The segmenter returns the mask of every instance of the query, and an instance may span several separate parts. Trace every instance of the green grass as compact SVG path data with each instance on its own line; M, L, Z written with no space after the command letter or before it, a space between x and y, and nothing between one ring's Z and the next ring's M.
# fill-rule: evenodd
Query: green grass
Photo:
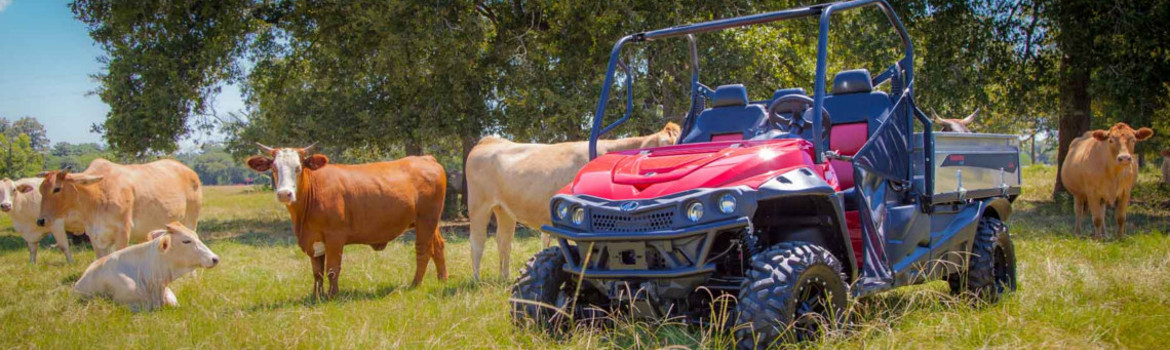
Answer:
M378 253L365 246L346 247L341 278L341 295L333 301L317 302L309 297L312 284L309 261L296 246L285 211L269 193L254 193L242 187L207 187L200 231L206 243L223 258L219 267L184 277L172 285L182 306L149 313L135 313L105 300L79 302L70 295L71 284L95 257L89 248L74 248L78 263L69 266L59 252L43 249L37 265L28 265L24 242L6 225L0 229L0 348L524 348L722 348L731 344L728 334L709 329L686 327L673 322L620 321L612 330L579 329L566 339L553 339L535 331L513 326L506 313L509 282L495 280L472 284L466 228L455 224L445 227L451 279L444 284L435 280L433 266L421 288L407 289L414 268L413 245L406 236ZM1054 200L1049 196L1055 171L1045 166L1025 169L1026 188L1011 222L1019 259L1020 289L996 305L975 305L949 297L945 284L938 282L892 291L854 302L852 324L821 341L801 345L816 348L1165 348L1170 334L1170 204L1170 189L1159 185L1152 169L1142 174L1131 209L1131 234L1125 238L1096 241L1071 235L1071 205L1067 199ZM539 249L539 239L529 231L521 231L513 251L513 277L525 260ZM495 245L488 243L483 275L491 278L499 275Z

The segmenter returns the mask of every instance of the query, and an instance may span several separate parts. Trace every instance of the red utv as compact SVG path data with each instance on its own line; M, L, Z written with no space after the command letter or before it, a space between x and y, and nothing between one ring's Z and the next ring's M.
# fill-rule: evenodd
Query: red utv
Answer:
M590 138L591 160L550 204L554 225L542 227L559 243L533 256L513 287L512 315L556 331L572 320L589 319L596 309L617 310L655 318L682 316L694 322L708 322L714 298L733 296L739 348L766 346L778 340L803 339L816 333L824 321L840 321L847 300L902 286L942 279L950 282L952 290L991 299L1016 288L1015 256L1007 225L1012 202L1019 193L1018 139L1009 135L934 133L930 120L914 104L913 46L901 22L884 0L855 0L719 20L640 33L624 37L614 46ZM620 58L624 45L681 37L690 41L692 106L677 146L596 155L596 140L629 118L633 97L628 95L625 116L605 127L602 120L617 68L625 69L625 90L630 91L630 70ZM767 101L750 102L744 85L723 85L712 90L700 83L694 34L811 16L820 17L815 89L810 96L802 89L780 89ZM826 46L831 15L839 11L872 6L882 10L901 37L905 56L875 76L865 69L836 72L831 90L827 88ZM874 89L888 83L890 94ZM924 132L914 132L916 121Z

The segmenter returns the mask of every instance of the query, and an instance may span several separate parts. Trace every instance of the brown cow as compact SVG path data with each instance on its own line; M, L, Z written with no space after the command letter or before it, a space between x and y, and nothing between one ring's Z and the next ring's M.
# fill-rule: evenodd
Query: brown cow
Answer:
M1082 136L1073 140L1061 169L1061 180L1064 186L1074 196L1074 210L1076 214L1074 233L1080 234L1081 220L1085 210L1089 210L1093 218L1094 238L1101 238L1105 232L1104 227L1105 205L1115 206L1115 216L1118 226L1118 238L1125 235L1126 212L1132 188L1138 172L1138 166L1133 159L1133 152L1136 142L1146 140L1153 136L1153 130L1145 127L1135 130L1125 123L1117 123L1108 130L1098 130L1087 132Z
M311 258L314 271L314 296L319 297L323 291L323 276L328 275L330 286L327 296L332 297L337 293L343 246L351 244L366 244L379 251L409 228L415 228L416 271L411 287L416 286L422 281L431 258L435 261L439 280L446 280L444 241L438 232L446 188L446 178L444 168L431 156L409 157L393 161L352 165L330 164L326 156L319 154L307 155L312 146L304 148L272 148L260 145L269 156L254 156L247 159L247 166L258 172L273 171L277 199L288 207L300 248Z
M977 109L970 115L962 119L948 119L939 117L932 107L932 119L935 124L941 126L941 131L946 132L969 133L973 132L968 128L973 122L979 111L979 109Z
M38 226L57 225L59 220L80 220L90 238L96 254L101 257L128 246L131 241L146 241L150 232L164 228L169 223L178 221L193 230L197 229L197 224L202 202L201 182L195 172L178 161L167 159L144 164L121 165L102 159L95 159L83 173L71 173L67 170L46 172L39 188L42 199L38 221Z

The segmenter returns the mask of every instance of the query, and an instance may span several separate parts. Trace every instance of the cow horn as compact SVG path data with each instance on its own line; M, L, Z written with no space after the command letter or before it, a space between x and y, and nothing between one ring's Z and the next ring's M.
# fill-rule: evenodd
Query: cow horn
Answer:
M312 149L319 143L317 142L315 142L311 144L310 145L303 148L300 150L304 153L307 153Z
M65 173L69 173L72 169L72 165L66 165L62 167L61 171Z
M967 125L973 122L975 118L979 112L980 108L977 108L974 112L965 118L961 120L962 124Z
M276 149L273 148L265 145L258 142L256 142L256 146L257 144L261 149L267 153L271 154L275 153Z
M939 117L937 112L932 106L930 109L932 113L931 117L933 122L938 123L942 123L943 119Z

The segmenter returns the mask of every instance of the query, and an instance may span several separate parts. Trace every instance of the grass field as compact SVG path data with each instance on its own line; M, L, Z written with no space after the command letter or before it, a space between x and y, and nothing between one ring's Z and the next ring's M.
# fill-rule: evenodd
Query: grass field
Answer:
M681 326L674 322L621 322L612 330L580 329L566 339L553 339L531 330L514 327L506 314L509 282L493 280L480 284L471 283L469 251L465 228L455 224L444 228L451 279L444 284L435 280L433 266L421 288L407 288L414 267L413 244L405 236L378 253L365 246L346 247L341 278L341 295L333 301L318 302L309 297L312 283L309 261L295 245L287 215L271 193L254 193L245 187L207 187L199 234L222 259L220 267L190 275L171 285L182 306L138 315L107 301L79 302L70 295L71 285L95 256L88 248L74 248L77 264L66 264L62 253L42 248L37 265L28 264L24 241L10 229L6 214L0 222L0 348L524 348L727 348L730 336L714 330ZM1167 348L1170 338L1170 189L1160 184L1152 168L1142 174L1130 211L1131 235L1100 242L1072 235L1071 202L1050 198L1054 168L1033 167L1025 170L1026 187L1011 221L1019 262L1020 289L998 304L977 306L949 297L945 283L937 282L898 290L853 302L853 324L821 341L802 345L811 348ZM539 247L539 239L529 231L522 231L513 250L513 274ZM498 277L496 247L489 242L485 259L485 277Z

